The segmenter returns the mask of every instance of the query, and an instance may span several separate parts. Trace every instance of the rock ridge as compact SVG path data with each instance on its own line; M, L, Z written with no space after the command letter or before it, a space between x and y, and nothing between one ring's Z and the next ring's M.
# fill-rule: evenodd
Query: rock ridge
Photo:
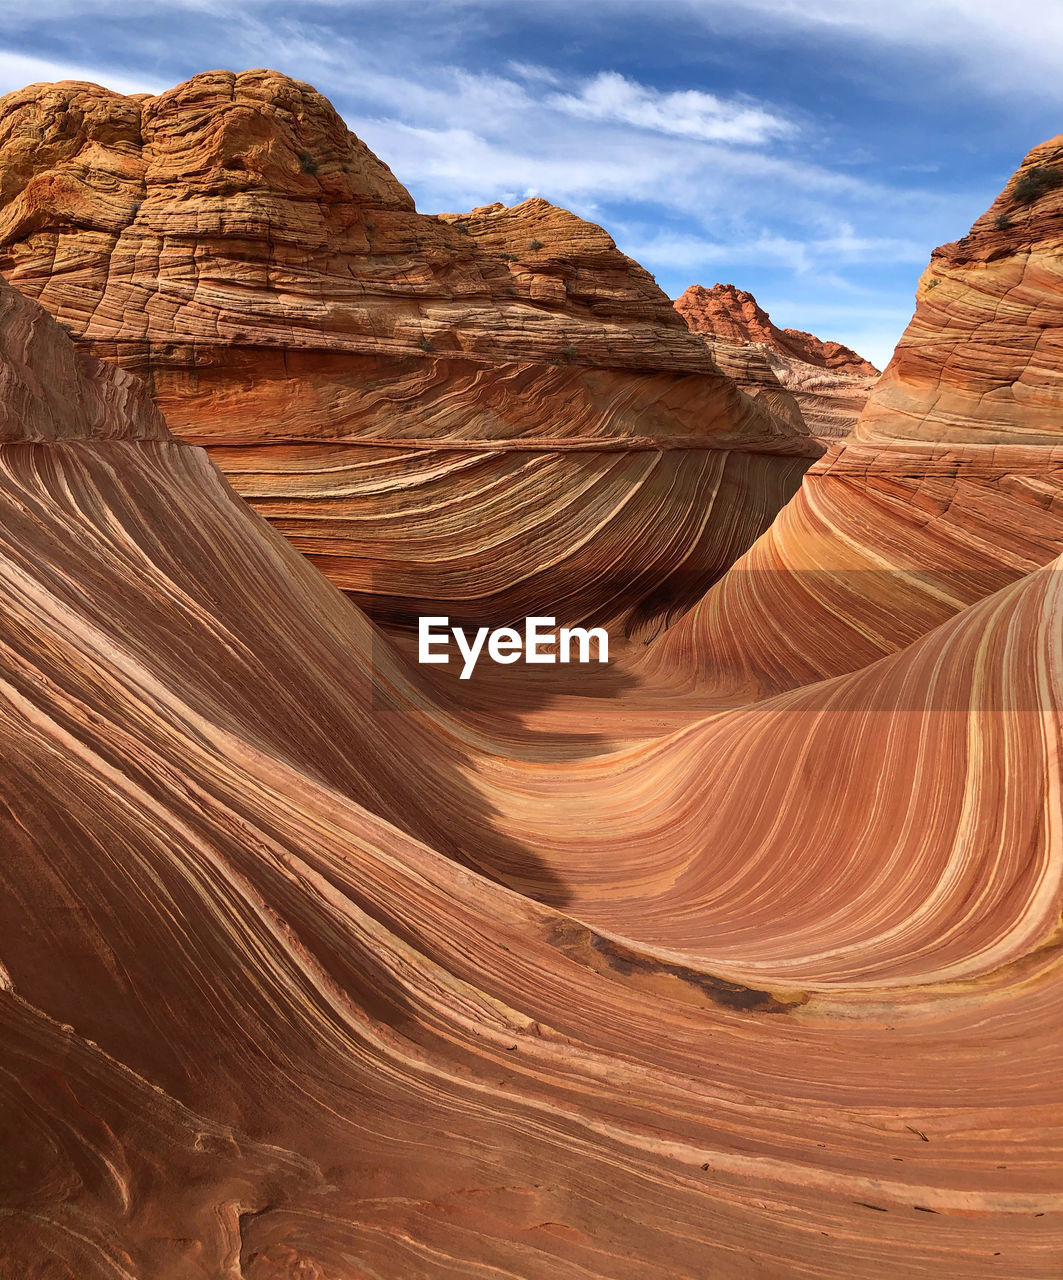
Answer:
M592 617L659 628L706 588L770 521L823 445L792 405L747 393L686 326L647 271L620 252L607 231L539 198L460 213L419 214L406 190L312 87L267 70L204 73L158 96L125 96L79 82L33 86L0 99L0 272L68 327L80 347L143 377L177 438L207 446L234 486L337 583L379 618L406 624L425 608L495 622L563 600L570 621Z
M674 305L692 331L702 336L720 367L732 375L744 389L777 414L802 425L824 443L847 435L855 424L880 371L850 349L834 342L825 342L803 331L777 328L751 294L730 284L715 284L710 290L698 285L690 286Z

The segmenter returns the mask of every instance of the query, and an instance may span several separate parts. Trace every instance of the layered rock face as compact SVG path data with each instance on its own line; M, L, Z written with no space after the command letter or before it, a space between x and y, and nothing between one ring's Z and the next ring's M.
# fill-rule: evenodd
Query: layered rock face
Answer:
M961 240L936 250L920 282L916 312L851 437L832 446L770 530L667 638L649 661L656 671L684 670L692 680L746 693L781 690L851 670L902 649L965 607L1040 567L1063 549L1063 384L1060 379L1063 319L1061 210L1063 206L1063 143L1058 138L1032 150L992 207ZM780 601L791 602L780 622Z
M39 309L0 285L0 380L11 395L0 448L0 792L0 1013L5 1049L0 1095L6 1159L0 1175L0 1272L72 1280L324 1277L664 1280L948 1274L1050 1280L1063 1242L1058 1186L1061 809L1059 758L1063 560L1031 573L949 619L907 650L824 684L712 713L644 682L627 699L685 720L617 751L630 719L622 699L593 742L574 683L563 728L583 758L520 737L511 704L476 719L403 660L363 614L232 492L202 449L173 440L129 376L81 354ZM810 625L801 600L780 592L778 627Z
M400 623L425 610L500 623L533 611L654 629L699 596L770 522L821 448L790 407L748 397L716 364L644 270L620 253L604 231L540 200L434 217L418 215L407 192L311 88L270 71L204 73L160 97L126 97L86 84L33 85L0 101L0 272L62 321L85 348L145 377L177 436L207 446L234 486L336 582L381 617Z
M807 332L793 329L780 329L771 322L770 317L759 305L753 295L730 284L717 283L709 289L699 285L690 286L674 304L692 331L719 338L723 342L740 346L756 344L768 347L780 354L813 366L859 377L877 378L880 371L851 349L833 341L824 341Z
M674 304L692 331L704 336L719 366L778 416L786 416L785 404L792 406L788 419L800 423L825 442L847 435L855 424L880 373L876 368L849 348L835 342L825 342L804 331L777 328L751 294L732 285L716 283L710 290L698 285L690 286Z

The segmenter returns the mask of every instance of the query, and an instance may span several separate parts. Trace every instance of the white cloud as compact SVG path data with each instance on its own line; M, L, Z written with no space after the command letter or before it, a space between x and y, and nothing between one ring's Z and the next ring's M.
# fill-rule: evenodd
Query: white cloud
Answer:
M806 225L810 237L823 241L839 261L856 262L884 248L897 260L925 261L931 242L925 239L917 259L911 256L916 239L895 242L837 229L836 209L871 205L885 216L895 208L912 221L921 209L918 198L797 160L623 128L599 132L591 123L581 127L539 111L531 128L496 120L489 133L481 119L474 128L417 126L386 117L345 116L350 126L413 190L424 211L460 209L497 200L512 204L511 194L539 194L615 231L624 218L623 209L638 205L657 208L666 219L683 216L718 239L720 227L759 225L780 217ZM798 251L789 245L773 254L778 262ZM901 259L895 253L902 243L908 255Z
M879 267L897 264L911 264L920 268L930 255L928 247L915 241L888 237L860 237L844 230L836 235L797 237L774 233L764 228L752 234L724 239L670 233L645 235L614 223L612 229L622 249L652 270L661 271L685 270L694 273L703 268L746 265L783 267L801 276L813 271L819 283L839 267L866 264ZM846 288L844 280L837 279L838 286Z
M520 79L552 85L559 85L561 81L559 76L548 67L516 61L509 61L506 65L508 70Z
M26 55L12 50L0 49L0 95L33 83L65 80L86 81L126 94L161 92L166 87L148 77L134 76L113 72L100 67L74 63L56 62Z
M556 94L547 99L548 105L567 114L598 122L631 125L641 129L699 140L756 146L793 134L795 130L792 123L756 104L734 99L728 100L697 90L663 92L645 86L614 72L602 72L583 84L577 93Z
M860 308L848 315L827 303L850 296L874 276L913 283L934 242L963 232L983 198L955 191L956 182L926 181L915 168L894 186L902 167L882 165L880 139L864 150L825 116L817 120L817 96L794 92L802 71L798 50L838 41L839 55L883 50L882 75L907 66L905 85L939 61L941 79L980 72L986 89L1030 78L1031 92L1044 90L1039 67L1053 65L1051 94L1061 95L1063 12L1034 22L1029 0L1012 0L1005 15L979 0L894 0L886 7L859 0L654 0L654 17L692 16L705 23L707 42L729 31L753 51L763 34L795 51L789 74L755 84L759 97L711 91L712 61L680 60L696 89L635 76L587 60L607 44L593 38L604 14L614 35L637 39L645 21L645 0L537 0L572 40L582 75L568 71L559 34L557 65L547 65L544 43L497 42L498 56L485 65L483 50L502 28L503 0L441 0L426 9L407 3L413 21L394 21L400 0L344 0L344 5L258 0L159 0L150 25L131 23L120 48L92 34L133 6L129 0L11 0L0 14L0 91L43 79L88 79L125 92L159 91L170 86L130 72L130 66L274 66L317 86L427 210L464 209L500 198L508 204L537 193L605 226L622 247L677 290L696 279L771 280L805 300L783 313L780 322L814 329L822 302L822 331L880 359L909 316L907 298L881 316ZM70 61L16 53L34 45L21 37L17 14L48 32L48 50L69 13ZM125 75L79 61L117 60ZM769 99L777 92L803 105L796 110Z
M351 128L385 159L400 178L415 181L421 199L452 210L461 199L479 203L503 197L503 192L531 190L580 210L602 202L649 202L699 218L740 218L753 209L800 213L816 226L840 203L862 202L886 209L898 196L887 187L810 162L765 150L650 131L630 124L603 125L555 110L549 96L538 100L520 87L496 78L453 73L445 87L395 81L369 83L383 110L371 114L356 110L344 113Z
M1057 103L1063 96L1063 6L1055 0L921 0L892 0L886 5L865 0L728 0L727 5L705 5L702 0L657 0L660 7L695 16L713 30L758 29L805 31L820 39L834 37L841 43L863 42L881 54L939 57L935 70L943 81L954 81L958 75L977 94L1018 93ZM611 7L614 0L605 0L604 7Z

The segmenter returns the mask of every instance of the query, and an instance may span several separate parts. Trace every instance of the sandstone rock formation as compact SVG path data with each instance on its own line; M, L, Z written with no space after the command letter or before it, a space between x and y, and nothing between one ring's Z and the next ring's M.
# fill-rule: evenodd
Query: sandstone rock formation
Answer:
M657 1280L950 1275L1050 1280L1063 1242L1059 1196L1060 880L1061 559L956 613L909 648L826 683L714 712L645 682L601 715L594 743L574 687L564 729L584 758L563 758L499 707L475 719L402 658L356 607L235 496L202 449L172 440L129 376L82 355L35 305L0 285L0 386L14 388L0 445L0 752L0 940L4 1165L0 1179L0 1272L85 1280L510 1277ZM622 748L633 702L686 720ZM816 623L780 573L779 629Z
M145 377L177 436L207 446L234 486L336 582L379 616L399 623L430 607L455 616L501 623L531 611L606 619L651 631L697 598L770 522L821 449L798 413L742 394L643 269L619 252L605 231L541 200L431 217L417 214L407 192L311 87L269 71L206 73L157 97L126 97L86 84L37 85L0 99L0 272L61 320L85 348Z
M779 416L786 415L780 404L780 386L797 412L789 420L806 423L807 429L826 441L849 434L880 374L876 368L849 348L835 342L825 342L804 331L777 328L751 294L732 285L716 283L710 290L698 285L690 286L674 304L692 331L705 337L719 366Z
M878 378L880 371L850 348L833 341L824 341L807 332L794 329L780 329L772 323L768 314L758 304L753 295L730 284L717 283L710 290L698 285L690 286L674 304L693 331L717 338L732 345L762 345L794 360L858 377Z
M807 475L800 493L722 582L670 633L648 661L658 672L683 670L693 682L749 693L781 690L853 670L900 650L977 600L1018 580L1063 551L1063 384L1060 379L1063 296L1059 286L1063 241L1063 141L1056 139L1032 150L994 205L959 242L938 248L920 282L915 315L849 439L835 443Z

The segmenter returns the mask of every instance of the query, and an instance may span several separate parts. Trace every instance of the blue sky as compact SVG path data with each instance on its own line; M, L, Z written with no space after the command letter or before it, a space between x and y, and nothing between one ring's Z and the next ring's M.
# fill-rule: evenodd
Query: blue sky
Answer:
M913 288L933 246L965 233L1030 147L1063 130L1063 4L1043 0L669 0L338 0L334 3L261 0L7 0L0 15L0 93L43 79L87 78L123 91L159 91L203 69L270 66L317 86L412 192L421 211L433 212L542 195L606 226L621 247L648 267L671 297L691 283L731 282L754 292L776 322L846 342L883 365L911 313Z

